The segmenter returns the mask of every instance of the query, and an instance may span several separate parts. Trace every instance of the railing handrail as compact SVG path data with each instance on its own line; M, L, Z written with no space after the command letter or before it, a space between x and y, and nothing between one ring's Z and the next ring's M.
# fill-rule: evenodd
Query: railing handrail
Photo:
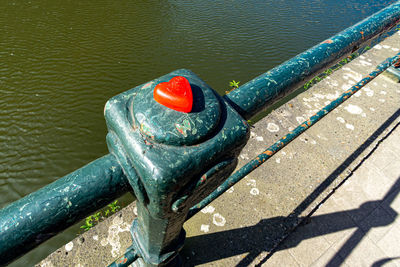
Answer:
M123 194L131 190L128 182L119 164L113 155L108 154L63 177L52 183L12 203L6 207L0 210L0 265L6 264L29 251L48 239L69 227L90 214L106 205Z
M400 64L400 52L393 57L387 59L376 67L376 69L350 88L337 98L328 104L308 119L300 124L292 131L277 141L263 152L247 163L225 180L225 182L219 186L217 190L212 193L195 206L190 209L187 219L189 219L217 198L251 172L257 168L305 131L324 117L330 112L349 98L387 69L394 64Z
M311 79L326 69L335 64L361 47L380 37L384 33L388 31L400 22L400 1L398 1L368 17L360 22L346 29L285 62L265 73L255 78L224 96L224 97L245 119L249 119L269 106L298 88Z

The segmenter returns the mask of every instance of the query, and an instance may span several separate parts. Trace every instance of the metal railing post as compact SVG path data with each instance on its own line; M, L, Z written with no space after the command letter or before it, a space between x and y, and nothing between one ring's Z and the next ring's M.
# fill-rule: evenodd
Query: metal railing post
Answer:
M237 156L249 137L249 125L215 92L194 74L187 70L179 70L132 89L109 100L105 108L105 115L109 131L107 141L110 152L115 155L127 176L137 198L138 217L133 223L131 230L134 252L128 253L140 257L133 263L137 266L180 266L178 254L185 240L185 232L182 227L187 217L189 208L213 191L227 178L237 165ZM173 110L177 97L185 97L189 94L175 95L180 89L174 87L173 78L185 79L189 82L193 103L189 113ZM166 104L161 104L154 99L154 89L159 83L164 83L165 87L158 97L165 98ZM121 262L128 264L124 257L115 264ZM174 103L168 102L167 98L175 98Z

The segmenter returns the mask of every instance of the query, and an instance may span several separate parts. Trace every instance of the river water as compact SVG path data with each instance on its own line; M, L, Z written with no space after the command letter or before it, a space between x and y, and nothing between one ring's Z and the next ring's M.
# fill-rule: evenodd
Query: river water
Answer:
M395 1L313 0L236 1L232 0L216 1L140 1L114 0L82 1L62 0L10 1L2 0L0 7L0 208L38 189L62 176L107 153L105 141L106 129L103 113L104 103L114 95L179 68L190 68L222 95L229 87L229 80L245 82L366 17ZM75 236L76 226L16 262L12 266L28 265L33 264ZM129 202L129 197L121 201Z

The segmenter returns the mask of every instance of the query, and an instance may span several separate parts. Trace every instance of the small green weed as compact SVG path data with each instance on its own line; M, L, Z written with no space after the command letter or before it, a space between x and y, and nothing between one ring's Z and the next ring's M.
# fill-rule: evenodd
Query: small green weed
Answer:
M352 54L346 58L343 59L333 67L326 70L322 73L304 84L303 87L303 88L307 90L309 88L313 85L321 81L325 78L331 74L335 71L341 68L346 64L350 62L364 52L370 49L370 48L371 47L367 46L360 52L356 52Z
M118 205L118 200L115 200L115 201L107 205L106 208L89 216L85 218L85 224L79 227L82 229L84 229L84 231L87 231L96 225L101 221L115 213L122 208Z
M237 81L233 80L228 84L232 87L234 88L232 89L238 88L240 83L240 81L236 82Z
M230 85L231 89L224 92L227 94L235 89L239 87L240 81L236 82L235 80L231 80L233 81L229 82L229 87Z

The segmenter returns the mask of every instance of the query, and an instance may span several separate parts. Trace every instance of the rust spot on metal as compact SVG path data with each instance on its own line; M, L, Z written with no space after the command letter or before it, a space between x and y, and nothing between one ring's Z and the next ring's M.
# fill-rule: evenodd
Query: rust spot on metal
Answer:
M125 258L123 258L118 262L121 264L125 264L127 262L127 258L123 257Z
M324 44L329 44L333 43L333 40L329 39L326 40L321 43Z
M400 59L398 59L393 65L395 66L393 67L400 68Z
M265 151L264 154L266 154L270 156L273 155L273 152L269 150Z

